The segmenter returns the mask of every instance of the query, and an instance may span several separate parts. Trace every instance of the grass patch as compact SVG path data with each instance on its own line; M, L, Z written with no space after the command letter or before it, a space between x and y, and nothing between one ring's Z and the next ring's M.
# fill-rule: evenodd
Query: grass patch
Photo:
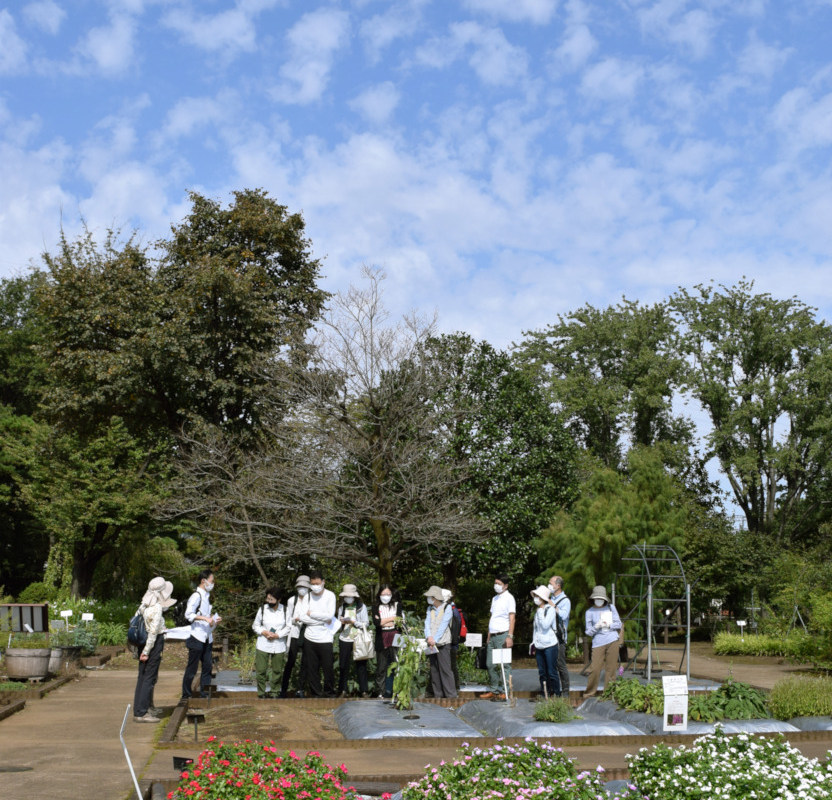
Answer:
M29 687L27 683L23 683L15 681L0 681L0 692L26 691Z
M769 696L769 707L775 719L786 720L795 717L832 716L832 677L790 676L776 683Z
M539 702L535 705L534 719L541 722L562 723L581 718L573 712L573 710L566 698L556 697L552 697Z
M811 660L817 656L817 644L814 638L802 631L794 631L786 637L767 634L751 634L743 636L726 633L717 633L714 639L713 648L715 654L721 656L761 656L786 657L798 660Z

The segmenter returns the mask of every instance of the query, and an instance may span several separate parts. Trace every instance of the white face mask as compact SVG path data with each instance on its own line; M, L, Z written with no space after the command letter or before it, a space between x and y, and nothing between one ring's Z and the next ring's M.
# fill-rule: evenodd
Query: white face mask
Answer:
M308 591L308 589L303 587L301 587L297 589L297 593L299 597L303 597L307 595Z
M535 597L534 600L535 605L540 606L544 605L543 604L543 602L539 597Z
M605 605L605 601L601 598L597 598L593 601L596 607L601 607Z
M204 588L206 592L210 593L213 590L214 586L214 582L210 582L205 584Z
M344 597L343 600L344 604L349 605L353 604L354 602L354 598L350 597Z
M392 595L390 595L384 594L386 595L381 595L380 598L381 602L386 605L390 603L392 599Z
M324 588L323 584L316 584L311 587L313 593L318 594L322 592Z
M503 585L495 583L494 585L494 589L495 593L499 595L500 594L504 591L505 587Z

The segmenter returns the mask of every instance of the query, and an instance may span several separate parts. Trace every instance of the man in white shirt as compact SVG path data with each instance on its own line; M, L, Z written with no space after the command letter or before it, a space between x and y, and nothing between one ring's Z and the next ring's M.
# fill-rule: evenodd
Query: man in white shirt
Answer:
M504 574L497 574L494 585L495 596L492 598L487 643L487 662L490 690L480 695L480 699L505 700L506 698L501 669L494 665L492 653L496 649L511 648L514 642L513 635L516 616L516 604L515 599L508 590L508 576ZM511 664L504 664L505 685L508 685L511 673Z
M305 634L302 653L302 662L305 666L307 683L312 696L336 697L333 664L333 639L340 625L335 621L336 607L336 599L334 593L324 588L324 580L320 571L311 571L309 577L310 589L309 602L295 614L294 621L303 624ZM322 691L320 676L322 670L324 679Z
M187 699L191 697L193 680L196 674L198 666L201 662L200 697L208 697L208 690L211 682L213 633L215 627L221 620L220 616L212 613L210 594L214 587L214 575L211 569L203 569L198 576L198 587L188 600L185 613L186 620L191 623L190 637L186 642L188 653L188 661L183 678L182 689L182 699Z
M549 583L551 594L549 602L555 609L563 624L564 634L568 634L568 626L571 609L571 602L563 589L563 578L559 576L551 576ZM566 663L567 643L565 640L563 644L559 643L558 650L557 668L560 680L561 692L562 697L569 697L570 685L569 674Z

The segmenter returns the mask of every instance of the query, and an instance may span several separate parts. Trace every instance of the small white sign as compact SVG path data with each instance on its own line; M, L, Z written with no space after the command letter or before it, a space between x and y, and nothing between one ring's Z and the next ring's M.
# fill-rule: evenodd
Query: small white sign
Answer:
M491 650L492 664L512 664L512 650L509 648L502 648Z
M666 676L662 678L663 686L663 692L665 696L672 695L688 695L688 687L686 675L679 675L677 676Z
M675 731L686 731L688 726L688 684L686 675L666 676L662 677L664 698L663 732Z
M81 617L82 621L93 621L94 619L94 613L86 612L84 614L83 612Z
M402 635L400 633L396 633L392 641L392 646L397 648L402 647L404 643Z
M34 629L28 623L24 623L23 628L24 626L25 631L29 633L34 633Z
M482 646L482 633L471 633L469 632L466 637L465 643L466 647L477 648Z
M72 610L67 609L60 612L60 616L67 618L71 617L73 613Z

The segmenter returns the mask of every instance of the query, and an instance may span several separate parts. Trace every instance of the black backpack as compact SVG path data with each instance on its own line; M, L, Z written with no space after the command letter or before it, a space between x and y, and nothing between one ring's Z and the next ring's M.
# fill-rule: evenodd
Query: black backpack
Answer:
M462 622L462 618L460 613L456 607L452 606L452 619L450 624L451 632L451 645L456 646L459 644L461 636Z
M142 612L137 612L131 619L128 627L127 636L127 640L129 644L134 646L140 650L142 650L147 642L148 635L144 618Z
M565 646L567 642L567 637L566 628L563 620L558 613L557 608L561 600L565 598L564 594L555 602L556 620L556 631L558 643L559 646Z

